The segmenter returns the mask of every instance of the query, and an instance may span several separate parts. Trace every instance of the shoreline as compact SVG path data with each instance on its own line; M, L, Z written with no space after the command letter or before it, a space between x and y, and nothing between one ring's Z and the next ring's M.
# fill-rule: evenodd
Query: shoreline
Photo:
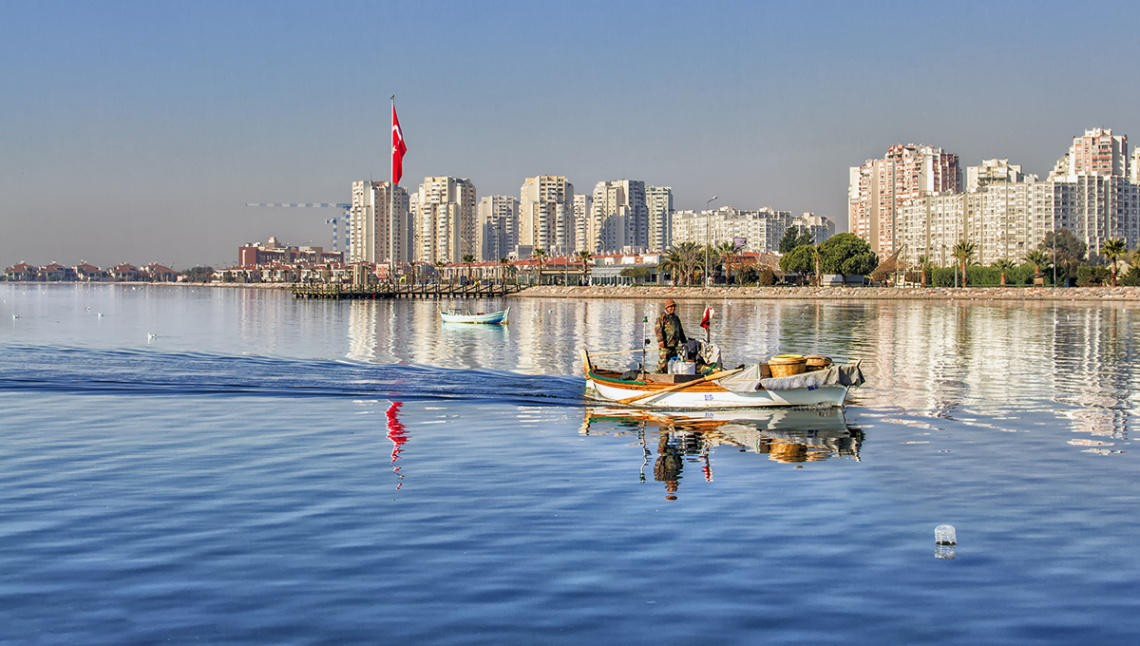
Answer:
M533 286L511 297L584 299L601 298L660 300L671 298L678 300L741 299L770 300L774 299L858 301L873 300L983 301L1050 301L1117 302L1140 301L1140 287L1068 287L1062 288L1040 287L1027 288L975 287L958 288L926 287L799 287L677 286Z
M697 286L642 285L572 286L545 285L528 287L505 298L615 299L638 300L662 300L669 298L681 301L699 301L712 299L767 300L804 300L855 301L878 300L1065 302L1123 302L1140 301L1140 287L1005 287L911 287L719 286L704 287ZM0 285L43 286L119 286L192 287L246 289L290 290L295 286L291 283L222 283L172 282L160 283L140 281L108 282L68 282L0 281Z

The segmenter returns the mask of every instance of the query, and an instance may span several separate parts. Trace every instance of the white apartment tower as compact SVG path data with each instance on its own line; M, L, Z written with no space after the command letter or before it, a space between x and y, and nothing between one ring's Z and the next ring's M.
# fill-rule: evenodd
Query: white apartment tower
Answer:
M596 253L644 251L648 248L649 221L644 182L632 180L598 182L593 190L590 216L587 223L587 243L584 248Z
M952 249L963 239L975 244L974 261L987 266L1000 259L1021 263L1027 253L1039 247L1048 232L1066 228L1087 244L1090 258L1096 255L1108 239L1123 239L1127 248L1135 248L1140 241L1140 187L1134 165L1137 155L1130 156L1125 136L1114 136L1108 129L1093 129L1074 139L1069 151L1057 162L1046 181L1039 181L1036 175L1023 175L1019 166L1009 164L1007 160L984 160L980 166L967 168L968 192L920 196L902 202L899 219L899 238L906 246L902 259L913 264L921 255L942 266L953 264Z
M647 246L650 251L665 251L672 247L672 238L673 196L670 187L663 187L647 186L645 190L645 197L648 214L648 239Z
M526 179L520 191L519 210L519 223L517 245L543 249L551 257L572 253L575 249L573 212L574 192L573 185L561 176L537 176Z
M459 263L466 254L476 254L476 191L470 180L452 177L426 177L414 197L412 216L415 240L415 253L414 260L424 262Z
M352 183L352 200L348 230L349 244L348 262L366 262L376 264L390 262L409 262L412 257L412 236L409 214L409 196L403 188L390 182L358 181Z
M575 251L582 251L587 250L592 253L594 250L589 243L591 239L589 233L589 221L592 201L590 195L583 193L574 195L573 204L573 216L575 236Z
M476 258L481 261L497 261L508 254L517 244L517 235L519 202L515 197L495 195L483 197L479 200L476 218Z
M850 230L865 240L881 258L889 257L901 243L897 241L900 211L903 201L946 191L957 192L961 190L961 180L958 157L939 148L922 145L891 145L884 159L867 160L862 166L850 168L849 205Z

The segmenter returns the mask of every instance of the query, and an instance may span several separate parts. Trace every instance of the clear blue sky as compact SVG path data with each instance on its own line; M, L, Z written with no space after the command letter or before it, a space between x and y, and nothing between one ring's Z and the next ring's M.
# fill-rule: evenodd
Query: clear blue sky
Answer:
M563 174L586 193L597 181L627 178L673 187L676 208L701 208L715 194L715 205L814 212L832 217L844 231L848 168L883 154L892 143L926 143L959 154L964 167L998 156L1043 175L1085 128L1108 127L1140 144L1140 2L532 2L43 1L0 4L0 264L163 262L182 270L195 264L232 265L239 244L275 236L288 243L329 245L331 210L248 208L246 202L347 202L352 180L388 177L389 96L394 94L409 148L403 185L413 190L425 175L470 177L480 195L517 194L525 176Z

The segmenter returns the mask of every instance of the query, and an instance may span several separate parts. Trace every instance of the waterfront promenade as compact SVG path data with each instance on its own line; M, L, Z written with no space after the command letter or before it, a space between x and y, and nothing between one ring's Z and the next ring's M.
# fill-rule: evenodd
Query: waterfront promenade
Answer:
M523 286L515 293L505 294L499 291L454 290L445 285L439 293L434 285L416 286L417 295L472 298L491 297L530 298L601 299L643 299L652 300L670 298L678 300L741 299L834 300L1031 301L1096 302L1123 302L1140 301L1140 287L1008 288L990 287L951 288L947 287L898 287L730 286L720 285L711 287L655 285L562 286L558 285ZM284 290L288 291L305 290L306 286L290 283L220 283L172 282L56 283L9 281L1 284L32 286L55 285L101 285L189 287ZM508 293L517 288L508 285Z
M1140 287L1035 288L993 287L961 288L921 287L799 287L785 286L776 287L744 286L557 286L546 285L530 287L514 296L521 297L583 299L592 298L704 300L741 299L857 300L1012 301L1062 301L1067 302L1140 301Z

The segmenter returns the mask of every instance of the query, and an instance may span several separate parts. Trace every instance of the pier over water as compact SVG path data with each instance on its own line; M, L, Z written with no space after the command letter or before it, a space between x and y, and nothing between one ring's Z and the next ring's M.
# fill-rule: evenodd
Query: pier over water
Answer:
M296 299L382 299L405 298L488 298L501 297L516 293L526 288L526 285L492 284L470 284L466 285L426 284L404 285L378 284L374 285L295 285L291 291Z

